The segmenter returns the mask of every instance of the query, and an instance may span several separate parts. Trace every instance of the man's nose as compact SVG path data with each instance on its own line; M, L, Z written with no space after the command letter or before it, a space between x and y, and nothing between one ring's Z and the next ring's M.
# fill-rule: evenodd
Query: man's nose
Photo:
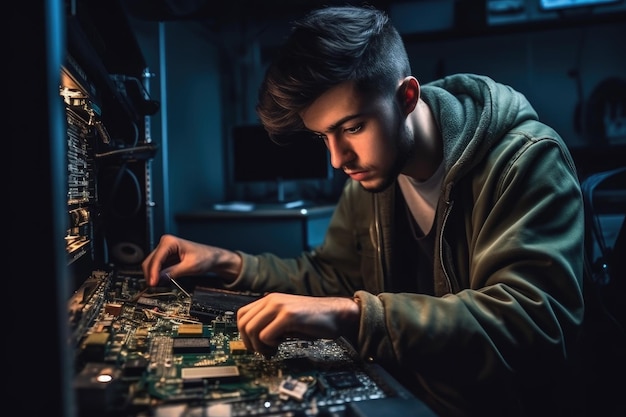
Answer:
M327 146L330 153L330 160L332 167L336 169L340 169L346 165L349 162L354 159L354 153L352 149L347 142L340 139L333 135L327 135Z

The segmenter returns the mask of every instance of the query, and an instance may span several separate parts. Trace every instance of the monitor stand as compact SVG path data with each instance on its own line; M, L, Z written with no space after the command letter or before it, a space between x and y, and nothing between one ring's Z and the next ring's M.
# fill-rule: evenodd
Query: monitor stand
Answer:
M229 211L242 211L265 210L275 210L296 209L314 207L316 203L310 200L295 198L297 199L285 199L285 185L283 179L277 179L277 192L276 197L258 201L243 201L239 200L213 204L213 208L216 210Z
M303 199L285 199L285 183L283 179L278 177L277 182L277 192L276 199L265 200L255 203L257 209L288 209L303 208L312 206L315 204L312 201Z

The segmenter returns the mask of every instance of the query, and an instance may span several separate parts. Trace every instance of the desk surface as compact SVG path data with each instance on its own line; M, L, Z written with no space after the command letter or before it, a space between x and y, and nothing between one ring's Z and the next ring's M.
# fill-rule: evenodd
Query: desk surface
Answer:
M335 210L335 205L330 204L304 207L289 208L273 207L270 205L257 204L253 209L246 210L226 209L210 209L187 212L177 214L175 219L186 221L214 219L237 218L306 218L322 216L329 216Z

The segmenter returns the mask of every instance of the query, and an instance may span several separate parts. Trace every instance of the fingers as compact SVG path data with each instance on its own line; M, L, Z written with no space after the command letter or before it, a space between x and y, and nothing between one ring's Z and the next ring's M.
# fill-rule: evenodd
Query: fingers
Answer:
M237 323L241 338L247 349L261 353L267 356L268 352L275 353L280 343L288 337L299 337L308 338L310 330L315 333L315 325L308 326L304 323L311 323L311 304L316 304L317 300L311 297L279 293L271 293L256 301L240 308L237 313Z
M155 253L154 251L149 253L146 258L142 262L142 270L149 286L155 286L158 282L159 278L158 276L160 268L160 262L154 262Z
M310 338L334 338L344 334L352 335L357 332L360 314L360 309L358 305L351 297L316 297L279 293L271 293L256 301L240 308L237 313L237 324L242 340L248 349L263 353L271 349L275 350L282 341L288 337Z
M162 276L162 270L166 262L170 261L173 256L178 256L180 250L179 247L179 240L172 236L164 235L155 249L146 257L142 263L142 270L149 286L157 286Z
M278 311L273 308L269 308L267 296L239 309L237 313L237 323L241 338L248 350L258 352L266 356L270 356L276 353L277 348L281 341L281 322L276 319Z

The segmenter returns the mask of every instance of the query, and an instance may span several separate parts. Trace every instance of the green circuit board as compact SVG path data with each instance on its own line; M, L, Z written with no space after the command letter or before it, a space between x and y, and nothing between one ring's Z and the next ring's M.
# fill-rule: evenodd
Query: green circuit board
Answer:
M274 356L268 357L246 350L237 330L235 309L216 308L211 320L191 314L193 301L191 294L176 288L146 288L141 279L98 272L88 281L88 287L78 293L70 303L72 340L76 345L77 371L74 384L80 415L151 416L183 416L193 412L223 416L272 415L315 415L330 410L341 411L348 402L380 399L396 395L391 388L358 358L351 346L342 340L308 340L290 339L283 342Z

